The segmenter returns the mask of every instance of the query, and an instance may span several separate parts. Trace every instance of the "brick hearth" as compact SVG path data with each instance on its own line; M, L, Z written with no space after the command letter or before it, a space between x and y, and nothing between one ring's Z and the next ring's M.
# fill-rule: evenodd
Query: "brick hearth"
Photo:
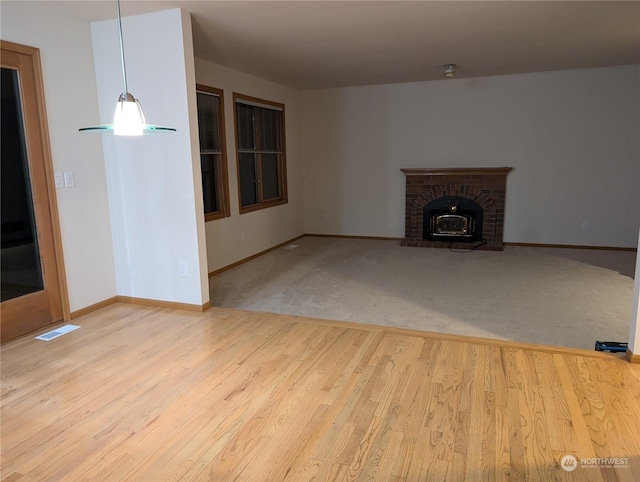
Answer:
M506 177L512 168L505 167L501 168L483 168L401 169L406 176L405 239L401 242L404 246L427 247L450 247L460 249L468 249L478 243L431 241L423 238L423 207L435 199L446 196L455 196L471 199L483 208L483 238L487 243L477 248L489 250L503 250L503 238Z

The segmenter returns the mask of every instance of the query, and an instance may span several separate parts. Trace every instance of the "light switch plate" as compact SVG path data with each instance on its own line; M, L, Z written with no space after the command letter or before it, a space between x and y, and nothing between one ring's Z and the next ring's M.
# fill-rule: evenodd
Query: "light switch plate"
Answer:
M54 174L55 187L58 188L63 188L64 186L64 181L62 172L56 171Z
M64 174L64 186L67 187L73 187L74 185L74 179L73 172L69 171L65 171Z

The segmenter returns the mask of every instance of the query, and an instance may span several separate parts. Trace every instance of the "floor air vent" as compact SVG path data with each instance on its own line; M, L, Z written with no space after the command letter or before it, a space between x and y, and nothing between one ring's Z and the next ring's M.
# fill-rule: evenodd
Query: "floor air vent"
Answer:
M40 340L49 341L53 339L80 328L80 326L67 324L54 330L40 335L35 337L35 338Z

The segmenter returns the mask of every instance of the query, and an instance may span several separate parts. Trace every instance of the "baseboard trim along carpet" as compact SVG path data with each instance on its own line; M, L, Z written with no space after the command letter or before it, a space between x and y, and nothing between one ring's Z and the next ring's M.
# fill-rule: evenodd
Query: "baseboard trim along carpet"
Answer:
M405 238L391 237L372 236L350 235L326 234L321 234L307 233L303 236L314 237L336 238L347 239L357 239L372 240L401 241Z
M287 245L305 236L305 234L302 234L291 239L259 252L255 254L235 262L213 271L208 273L208 277L210 278L216 275L236 267L261 256L269 252L279 248Z
M551 248L579 249L592 250L624 251L634 252L637 251L637 248L629 247L596 246L580 245L549 244L539 243L531 243L509 242L504 242L503 245L506 246L534 247Z
M580 245L555 244L535 243L511 242L503 242L504 246L536 247L549 248L581 249L592 250L628 251L633 252L637 251L637 248L631 247L600 246ZM372 236L350 235L328 234L321 234L307 233L303 236L314 237L339 238L348 239L388 240L402 241L405 238L392 237Z

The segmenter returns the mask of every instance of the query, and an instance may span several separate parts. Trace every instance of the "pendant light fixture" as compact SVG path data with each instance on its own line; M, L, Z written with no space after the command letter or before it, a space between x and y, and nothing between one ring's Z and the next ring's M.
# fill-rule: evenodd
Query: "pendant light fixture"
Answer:
M90 132L123 136L135 136L171 132L175 132L176 129L168 127L147 124L140 104L128 90L126 73L124 47L120 9L120 1L116 0L117 21L119 37L124 91L120 95L115 110L113 124L103 124L95 126L80 128L79 132Z

